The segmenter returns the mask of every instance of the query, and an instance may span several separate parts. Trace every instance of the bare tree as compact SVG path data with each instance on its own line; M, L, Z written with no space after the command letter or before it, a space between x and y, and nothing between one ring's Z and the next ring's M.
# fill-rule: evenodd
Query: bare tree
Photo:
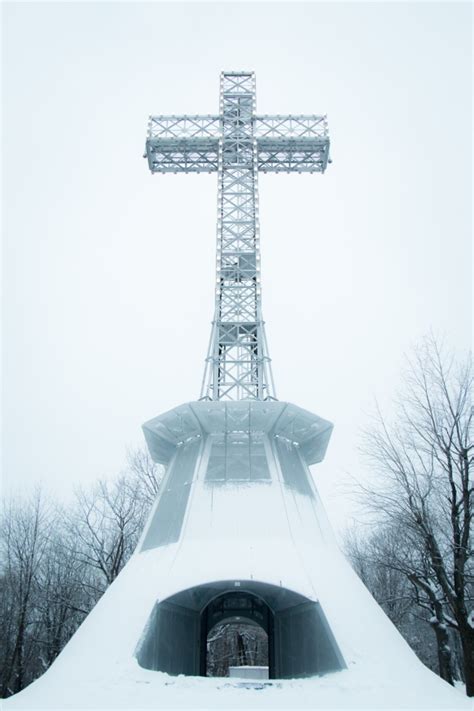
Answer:
M421 582L420 571L425 569L425 578L428 574L425 563L417 557L417 550L413 549L411 541L405 536L405 531L393 525L378 526L365 538L353 531L346 538L344 548L354 569L377 601L423 662L449 683L453 684L459 668L456 652L451 645L455 632L447 628L444 617L444 608L430 586L427 590L419 581L417 585L413 579L414 574ZM428 628L434 632L436 644L436 658L432 652L432 643L427 633Z
M90 490L79 489L76 493L76 506L73 516L73 529L74 535L80 543L79 558L97 574L98 588L102 592L113 582L133 552L144 523L144 513L143 508L127 476L123 475L111 482L101 480Z
M46 670L52 663L93 606L93 600L87 587L87 570L81 558L77 543L70 534L69 512L56 506L54 520L50 530L42 561L36 575L36 612L38 620L36 638L42 670Z
M151 508L159 492L165 471L164 467L153 462L149 454L147 449L139 448L128 450L127 457L127 470L126 481L128 486L133 488L134 493L139 499L147 512Z
M391 533L387 528L378 527L376 531L367 536L363 536L356 530L347 531L344 543L344 550L350 561L352 566L375 599L382 607L395 626L400 629L403 625L415 601L411 586L404 573L395 563L394 552L398 553L401 543L396 539L392 538Z
M230 666L268 666L268 636L261 626L244 622L223 621L219 623L210 631L207 641L207 676L228 676Z
M12 500L4 505L0 522L1 544L0 553L0 693L5 697L20 690L47 669L111 582L116 578L135 548L150 508L159 490L163 472L142 449L129 452L128 467L122 475L111 481L99 481L92 489L78 489L74 506L66 508L55 505L38 491L28 499Z
M31 680L27 674L28 658L32 652L31 646L35 644L32 629L36 624L36 604L37 600L36 579L46 549L50 515L49 506L39 489L27 501L13 500L7 503L2 511L1 526L1 552L3 572L2 583L2 630L3 644L2 677L2 695L6 696L19 691Z
M472 419L471 397L472 383L471 358L460 364L445 353L433 337L429 337L408 361L394 419L389 423L378 410L373 426L365 434L363 449L377 476L377 484L360 488L365 492L365 504L372 512L376 512L385 525L391 527L399 542L396 564L416 587L421 604L429 604L442 653L440 667L447 680L453 680L448 661L449 649L446 626L458 631L464 662L464 673L467 695L474 696L474 611L472 529L474 507Z

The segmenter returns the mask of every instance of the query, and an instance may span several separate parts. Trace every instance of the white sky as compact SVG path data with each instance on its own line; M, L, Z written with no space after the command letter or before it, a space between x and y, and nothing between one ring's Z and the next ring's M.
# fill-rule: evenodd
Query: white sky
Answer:
M123 467L126 447L142 443L141 424L155 415L198 396L212 317L217 175L150 175L143 154L148 113L217 113L220 70L255 69L258 113L328 113L333 162L325 175L261 175L260 180L263 304L278 395L336 423L326 461L315 470L322 497L335 527L343 526L352 508L337 489L347 470L358 475L357 435L375 396L387 404L398 381L403 352L432 328L458 349L471 343L470 183L471 179L470 90L471 8L469 3L101 3L4 3L4 307L4 397L3 481L6 489L26 490L38 481L60 496L68 496L75 485L112 475Z

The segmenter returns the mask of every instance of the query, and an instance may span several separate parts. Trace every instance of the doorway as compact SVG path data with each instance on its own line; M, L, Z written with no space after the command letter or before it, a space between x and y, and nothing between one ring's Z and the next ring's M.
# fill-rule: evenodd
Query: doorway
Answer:
M249 622L244 622L240 619L229 619L216 625L209 631L207 638L206 663L206 677L229 677L229 668L246 667L259 667L268 669L269 665L268 656L268 635L259 625Z
M257 581L226 581L204 584L187 589L156 603L136 651L137 661L142 667L175 675L181 674L194 676L221 673L230 666L243 666L243 660L251 661L247 666L254 666L253 648L262 659L265 638L267 664L270 678L295 678L319 675L345 668L345 663L319 603L289 589ZM224 648L227 643L228 652L219 652L218 641ZM219 632L220 636L213 638Z
M273 627L274 623L273 612L264 600L249 590L238 590L234 589L221 593L211 600L201 612L201 648L200 673L204 676L228 676L229 667L252 666L263 666L269 668L269 676L273 676L273 660L269 656L269 637L273 639Z

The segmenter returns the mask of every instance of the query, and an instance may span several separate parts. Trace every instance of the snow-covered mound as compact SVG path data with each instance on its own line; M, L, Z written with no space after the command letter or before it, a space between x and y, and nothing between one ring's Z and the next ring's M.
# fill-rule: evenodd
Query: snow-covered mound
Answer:
M322 460L330 431L330 423L286 403L201 403L187 404L148 423L150 447L157 461L169 461L167 477L136 552L48 671L31 686L5 702L5 709L228 709L471 709L471 702L424 667L371 596L339 550L307 465ZM216 600L215 591L231 596L238 590L261 601L272 626L274 676L286 677L264 682L199 677L206 639L201 623ZM174 677L163 672L171 657L194 671ZM314 670L331 671L325 674L314 674Z
M472 704L461 692L451 687L422 665L356 576L336 547L330 546L313 557L307 571L314 574L318 568L332 571L319 585L319 598L345 659L347 669L318 677L294 680L286 679L247 683L240 679L174 676L141 668L135 657L136 647L156 600L156 591L159 586L166 595L173 592L169 574L177 564L175 547L169 546L134 556L48 671L28 688L4 702L5 711L17 709L184 709L300 709L472 709ZM177 569L171 579L183 589L196 580L196 569L190 562L194 553L199 561L198 547L188 550L187 565ZM225 543L217 543L212 553L225 561L224 574L231 568L239 573L248 572L248 564L225 557ZM298 565L289 572L298 589L308 594L306 577L296 576ZM338 580L338 586L331 585L331 581Z
M299 709L359 709L364 711L385 709L422 710L472 710L472 704L461 692L454 689L429 672L416 666L404 679L387 677L385 662L364 670L355 665L349 669L317 678L298 680L278 680L266 682L245 681L241 679L214 679L199 677L172 677L163 673L144 670L132 663L126 666L116 666L113 674L103 674L100 670L84 679L64 677L60 680L45 675L33 685L5 702L5 711L16 709L63 711L69 709L90 711L124 709L132 710L157 709L285 709L292 711Z

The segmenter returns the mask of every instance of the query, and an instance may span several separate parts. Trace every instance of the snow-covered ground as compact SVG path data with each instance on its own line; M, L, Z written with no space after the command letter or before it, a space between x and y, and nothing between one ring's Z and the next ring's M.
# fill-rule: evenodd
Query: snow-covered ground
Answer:
M280 680L256 682L239 679L188 677L173 677L163 673L143 670L135 662L123 668L117 667L114 674L104 679L100 669L86 680L78 678L64 678L62 685L51 684L47 673L33 685L4 703L5 711L18 709L64 711L70 709L91 711L119 709L137 710L152 709L287 709L291 711L298 709L356 709L360 710L393 709L434 711L438 709L472 710L473 704L461 691L454 689L427 671L424 681L417 666L412 677L401 682L399 677L387 682L385 671L386 663L382 662L379 669L375 665L369 673L363 673L355 667L318 678L295 680ZM381 683L379 671L385 680Z
M248 709L391 709L460 710L473 708L472 701L424 667L366 589L339 550L310 473L298 472L306 477L307 487L293 485L281 473L286 465L269 440L265 443L271 480L227 483L223 486L210 486L206 476L211 442L202 445L198 463L189 470L190 491L179 539L150 546L141 545L46 673L28 688L4 702L5 711L20 709L61 711L103 709ZM263 682L183 676L176 677L139 667L136 654L155 606L178 593L222 581L241 590L257 582L301 595L309 602L319 602L347 669L318 677ZM158 500L143 535L143 542L159 513Z

